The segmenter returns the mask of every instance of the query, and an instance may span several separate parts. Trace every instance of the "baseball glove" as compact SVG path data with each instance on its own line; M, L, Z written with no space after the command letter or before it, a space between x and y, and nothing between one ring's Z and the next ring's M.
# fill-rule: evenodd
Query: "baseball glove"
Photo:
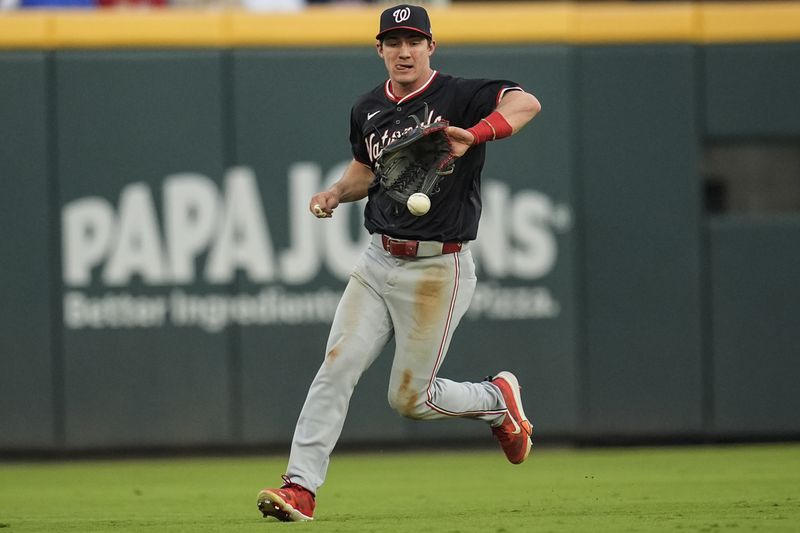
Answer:
M443 120L424 126L415 115L411 115L418 123L413 129L403 134L385 147L377 159L376 176L391 198L405 205L410 195L420 192L429 196L439 191L438 184L442 177L452 173L454 168L451 144L445 132L450 122Z

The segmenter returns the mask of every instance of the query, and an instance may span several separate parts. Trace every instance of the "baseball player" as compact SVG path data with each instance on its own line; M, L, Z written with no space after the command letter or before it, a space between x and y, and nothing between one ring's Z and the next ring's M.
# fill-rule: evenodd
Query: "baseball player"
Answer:
M342 430L352 392L358 380L393 337L396 345L388 392L388 403L403 416L424 421L464 416L488 423L511 464L523 463L530 451L532 427L523 410L518 381L510 371L477 383L458 383L437 376L454 331L469 305L477 281L469 244L476 237L481 210L480 177L485 157L485 143L514 135L540 111L539 101L512 81L456 78L433 70L430 61L436 47L426 9L412 5L399 5L382 11L376 46L390 78L358 99L352 109L350 139L354 157L338 183L310 198L310 211L320 218L331 217L339 204L367 198L364 224L372 235L371 244L357 262L338 306L327 343L324 360L311 385L294 433L289 461L282 488L261 490L256 501L262 514L284 521L312 520L316 494L325 479L330 456ZM446 132L455 161L454 172L441 181L425 215L417 216L389 196L376 178L376 161L384 147L419 121L423 124L441 120L450 121Z

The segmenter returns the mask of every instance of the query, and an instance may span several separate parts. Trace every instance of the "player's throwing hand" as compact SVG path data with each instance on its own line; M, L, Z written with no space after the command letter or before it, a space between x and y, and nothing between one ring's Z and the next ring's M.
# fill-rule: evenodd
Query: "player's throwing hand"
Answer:
M339 201L331 191L326 191L317 194L312 197L309 206L310 211L318 218L328 218L333 216L334 209L339 205Z

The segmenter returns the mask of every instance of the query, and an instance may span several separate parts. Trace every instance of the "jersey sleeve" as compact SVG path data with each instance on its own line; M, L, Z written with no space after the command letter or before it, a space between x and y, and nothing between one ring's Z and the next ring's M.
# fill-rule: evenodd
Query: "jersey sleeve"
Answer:
M355 117L359 116L356 111L359 105L355 105L351 110L350 127L350 138L351 148L354 159L367 166L371 166L368 150L363 138L362 123L361 125Z
M470 127L492 112L497 106L504 95L509 91L522 90L521 85L509 80L467 79L462 79L458 87L456 105L463 110L462 120L464 124L458 125L465 128Z

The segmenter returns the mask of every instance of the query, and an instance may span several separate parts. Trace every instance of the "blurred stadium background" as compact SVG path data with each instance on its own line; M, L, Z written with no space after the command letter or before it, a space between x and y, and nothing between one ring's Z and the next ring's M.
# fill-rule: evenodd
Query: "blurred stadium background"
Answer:
M290 5L281 1L86 2L67 10L63 0L1 0L0 22L0 457L132 451L286 450L308 385L320 362L330 319L350 266L365 242L358 205L342 210L334 220L319 224L304 210L307 199L324 181L337 178L348 156L348 113L354 97L384 80L383 66L371 48L379 11L387 4ZM800 117L800 4L793 2L713 3L633 2L433 3L429 4L438 45L433 67L455 75L510 77L540 98L545 111L520 135L491 147L484 175L485 212L476 254L480 270L477 297L456 335L441 374L470 381L507 367L518 373L539 442L578 444L797 440L800 435ZM356 388L342 446L486 445L485 429L464 421L433 424L404 421L384 401L391 355L387 350Z

